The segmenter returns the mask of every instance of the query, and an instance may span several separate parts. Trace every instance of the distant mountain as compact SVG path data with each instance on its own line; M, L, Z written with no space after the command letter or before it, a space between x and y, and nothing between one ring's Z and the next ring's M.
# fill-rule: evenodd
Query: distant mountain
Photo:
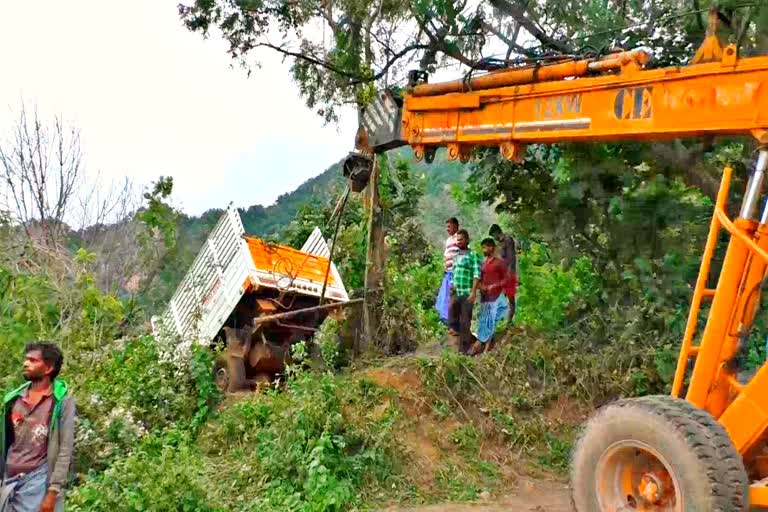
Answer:
M427 237L434 245L437 251L441 248L445 238L445 219L454 216L458 217L462 226L468 229L473 239L484 236L494 216L490 207L486 205L468 208L458 205L451 194L451 187L465 183L470 169L457 161L446 161L443 151L439 151L433 163L416 162L409 146L388 153L391 159L406 158L416 171L422 173L425 179L425 194L422 200L422 225ZM325 200L336 189L344 184L340 161L308 180L292 191L281 195L270 206L254 205L239 209L246 233L254 236L265 237L278 235L295 217L300 207L318 199ZM198 216L182 216L180 220L176 253L171 264L166 264L159 274L160 283L156 283L145 305L153 309L161 307L173 292L210 232L224 211L221 207L209 210Z
M334 185L344 185L344 180L341 169L342 161L339 161L318 175L306 181L293 191L279 196L273 205L265 207L258 205L254 205L244 209L239 209L246 233L257 236L266 236L276 234L289 223L293 220L299 208L315 199L327 196Z
M440 244L444 238L444 227L445 219L452 216L458 216L463 226L469 229L474 238L480 235L479 231L487 230L487 224L493 215L489 207L467 209L458 205L450 193L451 186L465 184L470 168L457 161L449 161L445 159L444 152L439 152L432 164L414 161L411 149L406 147L390 152L390 158L406 158L416 171L423 173L426 180L426 191L422 206L424 211L423 226L428 237L433 243ZM274 204L268 206L254 205L239 209L245 230L250 235L264 237L277 234L293 220L299 208L317 199L325 199L335 186L343 186L344 180L341 169L342 159L318 175L306 181L293 191L280 195ZM201 246L205 238L224 210L219 208L208 210L198 217L183 216L180 234L186 244Z

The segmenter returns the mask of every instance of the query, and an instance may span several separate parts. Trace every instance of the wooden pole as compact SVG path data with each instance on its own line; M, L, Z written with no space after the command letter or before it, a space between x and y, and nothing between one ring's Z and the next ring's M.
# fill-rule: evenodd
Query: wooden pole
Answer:
M354 299L341 303L326 304L277 314L260 316L253 319L253 324L254 326L299 315L304 313L337 308L341 308L364 302L364 298Z
M369 197L369 207L367 251L366 259L364 307L363 313L364 331L359 352L366 352L374 342L379 330L381 315L381 301L385 256L385 235L383 223L383 214L381 206L379 191L380 176L378 156L374 154L373 167L368 185Z
M322 290L319 302L321 306L324 301L330 269L333 264L333 260L334 252L339 231L342 220L344 208L350 193L350 186L347 185L342 198L334 211L334 215L338 214L338 216L333 237L331 246L329 252L328 265L326 269Z

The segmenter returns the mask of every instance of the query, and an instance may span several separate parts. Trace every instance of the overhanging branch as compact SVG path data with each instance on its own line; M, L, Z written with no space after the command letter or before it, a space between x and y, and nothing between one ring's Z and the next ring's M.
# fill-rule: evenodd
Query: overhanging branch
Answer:
M517 44L515 40L509 38L496 29L490 24L484 21L482 23L483 28L497 37L506 44L509 50L514 51L532 58L534 53L518 44ZM517 23L514 39L516 39L519 32L520 25Z
M573 53L570 47L563 42L554 39L547 34L532 20L527 16L525 10L511 0L489 0L490 4L500 12L510 16L522 27L546 47L565 53Z
M369 77L365 77L355 73L340 69L329 62L303 53L290 50L270 43L265 42L254 45L254 47L265 47L294 58L302 60L323 68L342 77L349 79L345 86L351 86L376 81L383 77L396 61L413 51L430 49L430 45L422 44L415 44L409 45L392 55L387 61L376 73Z

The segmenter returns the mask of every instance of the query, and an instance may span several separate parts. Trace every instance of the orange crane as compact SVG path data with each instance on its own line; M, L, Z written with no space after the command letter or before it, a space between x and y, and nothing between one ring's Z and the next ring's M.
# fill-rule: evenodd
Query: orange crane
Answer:
M768 163L768 56L741 58L735 45L723 46L717 35L718 12L711 11L706 38L689 65L647 70L648 54L641 50L616 52L603 57L503 69L470 78L430 84L426 73L410 72L408 86L402 95L381 91L374 102L363 109L354 152L344 162L344 172L357 192L363 188L371 172L374 154L405 145L412 145L416 158L431 162L438 147L446 147L448 158L467 162L474 146L497 146L505 159L519 160L528 144L546 144L567 141L659 140L728 134L753 136L759 147L759 157L747 183L738 217L732 221L725 211L732 169L724 169L678 360L671 396L662 395L620 400L601 409L589 420L573 452L571 467L572 497L578 512L614 511L742 511L754 507L768 507L768 363L746 382L739 381L733 360L755 317L761 286L766 280L768 264L768 203L761 213L758 204ZM715 289L707 288L711 261L721 229L729 234L728 247ZM704 300L711 301L705 329L697 333L700 308Z

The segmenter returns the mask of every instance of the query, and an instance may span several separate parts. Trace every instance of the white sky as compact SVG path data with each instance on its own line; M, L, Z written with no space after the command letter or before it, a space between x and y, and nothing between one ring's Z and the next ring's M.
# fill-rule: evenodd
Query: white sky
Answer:
M346 111L338 125L323 126L322 119L306 107L290 77L288 66L274 53L259 53L262 68L254 70L250 78L229 58L224 41L204 38L183 28L177 13L178 0L134 0L126 3L113 0L0 0L0 131L5 131L12 121L11 116L23 97L29 106L35 101L43 118L59 113L80 127L86 168L118 180L127 175L142 186L162 175L174 176L174 203L190 215L233 202L238 206L272 203L279 194L288 192L340 159L352 149L357 120L353 110Z

